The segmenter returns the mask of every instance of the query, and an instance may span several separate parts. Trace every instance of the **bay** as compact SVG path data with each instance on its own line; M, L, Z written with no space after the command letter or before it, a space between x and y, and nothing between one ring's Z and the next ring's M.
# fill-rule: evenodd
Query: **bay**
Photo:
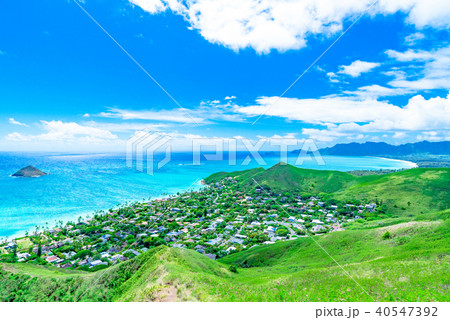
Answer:
M27 230L33 230L36 225L53 227L57 221L74 221L80 216L85 216L97 210L106 210L117 205L152 198L162 197L179 192L201 188L201 180L211 174L220 171L237 171L261 166L267 168L281 161L278 155L268 153L263 156L263 163L257 163L251 156L248 164L242 164L249 154L237 154L235 166L227 158L215 161L206 161L203 157L199 165L194 165L192 155L187 153L173 154L170 162L152 175L127 167L125 154L86 154L0 153L0 237L4 238L23 235ZM414 167L412 162L372 157L323 156L325 165L318 164L313 157L305 162L299 167L312 169L345 171L358 170L400 169ZM16 178L10 176L23 167L30 165L50 174L37 178ZM291 156L287 162L293 164L297 159Z

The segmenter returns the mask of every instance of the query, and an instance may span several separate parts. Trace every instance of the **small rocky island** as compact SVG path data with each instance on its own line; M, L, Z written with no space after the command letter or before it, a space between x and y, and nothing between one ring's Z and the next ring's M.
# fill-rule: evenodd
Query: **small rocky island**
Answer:
M38 177L43 176L48 174L32 166L28 166L26 167L21 169L12 175L14 177Z

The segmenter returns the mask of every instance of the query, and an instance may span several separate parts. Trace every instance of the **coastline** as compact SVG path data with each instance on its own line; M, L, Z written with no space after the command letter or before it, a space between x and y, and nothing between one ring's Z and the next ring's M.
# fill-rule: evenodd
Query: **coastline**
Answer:
M59 219L54 220L55 225L52 225L49 220L47 222L50 228L55 228L57 221L62 221L64 225L69 222L73 222L79 219L86 220L91 215L96 214L94 212L107 213L109 209L114 209L129 205L129 204L137 202L146 202L141 200L131 201L133 200L125 200L119 204L108 208L100 209L93 210L88 212L78 213L71 218ZM196 191L206 186L203 179L197 179L196 182L186 189L181 189L172 193L151 198L148 202L155 201L159 201L164 200L177 195L177 193L183 193L188 191L191 192ZM33 229L29 229L27 230L23 230L9 236L3 236L3 241L0 241L0 243L3 243L16 240L22 238L26 236L26 232L30 233L33 232ZM44 224L44 223L42 224L35 224L41 228Z
M411 166L408 168L404 168L402 169L407 169L418 168L419 166L415 163L411 161L405 160L397 159L382 157L374 157L377 158L387 160L395 161L398 162L407 163Z
M112 208L117 208L135 202L143 202L142 198L134 200L124 199L117 204L113 206L109 206L106 208L94 208L87 211L77 212L76 214L68 213L66 217L60 218L50 217L47 221L50 228L55 227L58 221L63 221L64 224L71 221L75 221L81 217L81 219L85 219L96 212L106 212ZM176 190L171 190L171 192L163 195L152 197L150 201L161 200L169 198L177 195L177 193L183 193L188 190L195 191L204 187L205 187L204 177L200 177L202 178L197 178L197 182L191 185L187 188L180 188ZM403 164L401 169L415 168L419 166L413 162L404 160L379 157L367 156L370 158L377 158L385 160L394 161ZM25 236L26 231L30 233L34 231L34 225L30 229L26 229L19 231L7 236L1 236L10 241ZM44 226L45 222L40 223L36 223L35 225ZM313 169L316 170L326 170L324 169ZM299 168L303 168L300 165Z

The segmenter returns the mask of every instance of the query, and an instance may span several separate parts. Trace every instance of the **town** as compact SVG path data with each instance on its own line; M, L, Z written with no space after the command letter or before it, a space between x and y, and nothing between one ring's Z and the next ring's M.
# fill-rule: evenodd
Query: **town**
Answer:
M185 193L141 203L137 203L103 212L96 213L90 218L85 219L79 218L77 222L60 223L53 229L36 227L34 231L24 237L11 241L7 241L0 245L0 262L23 262L39 264L50 264L60 268L96 271L135 257L154 247L161 245L195 250L213 260L257 246L272 244L278 241L288 241L301 237L316 236L343 230L346 224L357 221L363 221L368 215L379 214L377 203L342 203L332 198L306 194L282 193L274 193L258 185L246 194L236 188L238 182L229 176L218 182L207 184L200 190Z

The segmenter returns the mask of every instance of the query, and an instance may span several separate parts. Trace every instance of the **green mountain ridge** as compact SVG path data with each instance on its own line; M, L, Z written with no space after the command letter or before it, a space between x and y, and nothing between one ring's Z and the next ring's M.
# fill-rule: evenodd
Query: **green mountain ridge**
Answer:
M344 201L349 200L382 201L390 212L397 215L415 215L432 211L440 211L450 207L450 168L417 168L381 175L356 176L347 172L305 169L283 164L278 164L266 170L259 168L238 172L220 172L205 179L205 183L214 183L228 177L234 179L238 182L238 186L243 192L252 188L262 187L267 190L279 192L291 192L308 193L313 195L322 194L332 194L336 198Z

